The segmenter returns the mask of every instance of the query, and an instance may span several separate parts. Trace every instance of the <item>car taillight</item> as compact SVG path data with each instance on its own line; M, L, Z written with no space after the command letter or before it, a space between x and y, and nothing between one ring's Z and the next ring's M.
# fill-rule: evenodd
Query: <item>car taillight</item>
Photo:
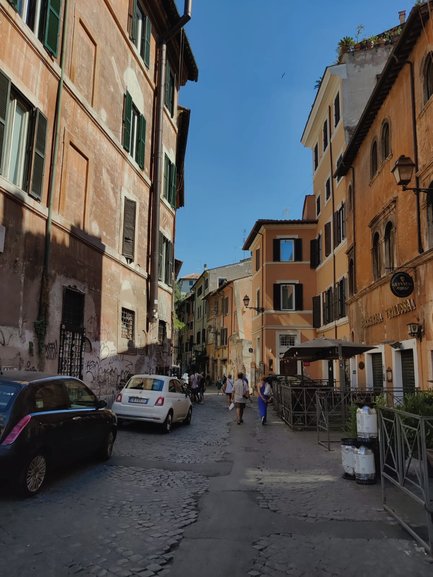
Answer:
M31 420L31 415L26 415L16 424L8 435L1 444L4 445L9 445L13 444L23 430Z
M121 402L122 400L122 395L120 392L116 397L115 401L117 402Z
M164 398L165 397L162 396L158 397L155 403L155 406L163 406L164 404Z

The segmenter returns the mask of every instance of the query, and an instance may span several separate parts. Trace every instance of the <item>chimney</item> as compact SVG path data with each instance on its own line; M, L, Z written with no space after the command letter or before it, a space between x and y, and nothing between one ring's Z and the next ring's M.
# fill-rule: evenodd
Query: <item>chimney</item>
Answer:
M399 11L399 17L400 25L403 25L405 23L406 19L406 10Z

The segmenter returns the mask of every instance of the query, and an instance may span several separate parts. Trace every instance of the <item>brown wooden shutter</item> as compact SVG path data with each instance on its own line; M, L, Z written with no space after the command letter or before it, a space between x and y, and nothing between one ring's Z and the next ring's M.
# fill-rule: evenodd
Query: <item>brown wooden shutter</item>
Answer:
M312 300L313 302L313 327L318 329L321 325L321 309L320 296L313 296Z
M295 284L295 310L303 310L303 285L301 284Z
M331 252L331 222L327 222L325 225L325 256L329 256Z
M134 260L135 236L136 207L136 202L125 198L124 201L124 210L123 233L123 240L122 253L127 259Z
M302 239L300 238L296 238L298 239L294 239L294 260L297 261L302 261L303 256L302 253Z
M273 306L274 310L281 310L281 296L280 285L278 284L274 284L273 287Z
M312 239L310 242L310 268L314 269L318 267L319 262L318 257L318 239Z
M135 40L134 31L134 22L135 4L135 0L129 0L128 12L127 29L129 36L133 41Z

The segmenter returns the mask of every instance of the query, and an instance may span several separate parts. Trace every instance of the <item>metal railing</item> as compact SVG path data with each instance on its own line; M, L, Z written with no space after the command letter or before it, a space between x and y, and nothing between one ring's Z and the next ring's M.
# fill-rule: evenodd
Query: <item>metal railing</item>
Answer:
M316 392L316 406L317 414L316 418L317 438L317 443L331 451L331 443L341 443L341 433L347 430L347 425L350 418L352 405L359 405L365 403L376 403L379 398L382 405L393 407L398 406L402 401L404 396L403 389L339 389L333 388L331 389L318 389Z
M274 381L272 386L273 390L274 408L279 416L287 423L290 428L298 430L314 430L316 426L317 413L316 406L316 390L327 388L328 381L323 380L311 381L313 380L304 381L303 385L301 380L296 384L289 384L280 379Z
M384 508L433 556L433 417L426 417L390 408L379 408L379 429L382 495ZM404 507L404 495L411 504L408 508ZM415 512L414 504L419 505Z

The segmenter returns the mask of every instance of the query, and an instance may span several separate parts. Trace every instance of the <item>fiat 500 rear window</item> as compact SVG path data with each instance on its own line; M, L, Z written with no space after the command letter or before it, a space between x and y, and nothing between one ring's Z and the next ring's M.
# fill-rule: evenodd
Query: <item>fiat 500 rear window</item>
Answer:
M126 388L130 389L152 391L162 391L164 383L164 381L160 379L150 378L136 377L132 377L127 384Z

